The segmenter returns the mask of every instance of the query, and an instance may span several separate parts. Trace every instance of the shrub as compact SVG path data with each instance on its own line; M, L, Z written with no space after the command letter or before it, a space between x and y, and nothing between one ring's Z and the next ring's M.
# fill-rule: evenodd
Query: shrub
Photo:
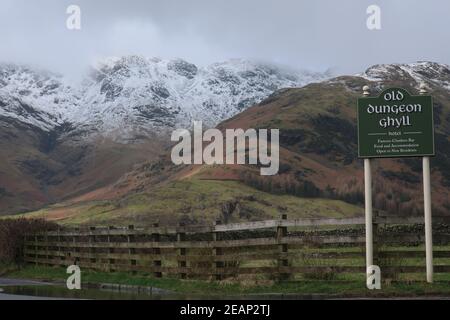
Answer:
M48 230L53 230L57 229L57 224L38 219L12 219L0 220L0 263L7 264L16 263L14 264L19 264L23 262L23 253L24 237L25 235Z

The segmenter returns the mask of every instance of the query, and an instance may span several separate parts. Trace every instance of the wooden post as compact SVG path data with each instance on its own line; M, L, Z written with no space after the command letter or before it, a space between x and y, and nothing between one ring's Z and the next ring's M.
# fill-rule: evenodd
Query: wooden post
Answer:
M157 271L154 272L154 276L157 278L161 278L163 273L159 270L162 266L161 256L158 257L153 259L153 266ZM152 236L152 240L155 244L159 242L160 242L160 234L158 233L153 233ZM153 255L161 255L161 249L158 247L154 247L153 250ZM153 224L154 229L159 227L159 223L158 222Z
M78 265L79 263L79 258L77 254L78 252L79 254L79 247L75 244L77 244L76 236L74 236L72 237L73 243L73 247L71 251L72 252L74 253L75 259L73 263L74 265ZM80 230L79 228L75 228L74 230L78 235Z
M425 231L426 262L426 276L428 284L433 282L433 252L432 229L432 216L431 193L430 163L430 157L426 156L423 159L423 180L424 202L424 209ZM423 95L427 94L426 84L421 83L420 88L420 94Z
M381 244L381 240L379 236L379 228L378 221L379 213L376 209L374 212L372 225L373 237L373 243L374 241L373 248L373 255L374 263L376 264L378 263L379 249Z
M61 252L61 241L60 228L58 228L57 230L57 234L58 248L57 246L58 252L58 256L60 261L60 265L62 266L66 264L64 264L65 257Z
M223 261L218 260L219 257L223 255L223 253L222 248L218 247L214 244L213 251L213 260L214 258L213 265L213 271L215 279L215 280L219 281L222 280L222 274L216 269L223 268ZM213 234L212 232L213 242L219 241L221 240L220 233L214 230ZM222 221L218 220L217 220L215 224L216 225L220 225Z
M73 256L73 252L77 249L75 247L76 241L75 236L72 236L72 247L70 247L68 252L67 255L70 259ZM75 264L76 264L76 260L72 263Z
M26 233L23 237L22 255L23 258L25 263L27 263L29 262L28 257L29 259L29 246L27 244L28 241L30 241L28 236ZM19 266L19 271L21 268L19 264Z
M44 235L45 251L45 261L44 265L50 266L49 259L49 255L48 240L48 236L46 232Z
M276 233L276 237L278 245L278 258L277 263L279 271L279 280L285 280L289 278L289 275L282 271L283 266L284 267L288 267L288 264L289 265L287 256L288 250L288 245L284 243L282 243L283 239L283 238L287 236L287 227L282 226L278 225ZM282 214L280 217L280 222L287 220L287 214Z
M35 265L36 265L40 264L38 262L38 239L37 235L34 236L34 240L35 256Z
M131 234L132 230L134 230L134 225L129 225L128 227L128 231L130 232L127 236L127 240L129 248L128 250L129 260L131 268L131 272L132 274L136 274L136 271L134 267L135 265L136 267L137 263L136 259L134 259L133 254L134 256L136 252L135 248L131 248L131 243L135 242L135 238L133 234Z
M185 248L179 247L178 252L178 267L183 269L187 268L187 259L186 261L187 249ZM181 242L186 241L186 236L185 232L178 232L177 235L177 242ZM186 272L180 272L180 277L181 279L185 279L188 277L187 276ZM179 226L181 228L185 227L184 223L180 223Z
M108 270L109 272L113 272L115 271L114 267L115 261L116 260L110 257L112 256L109 256L108 261ZM108 233L108 238L107 236L108 246L108 252L109 254L113 254L114 253L114 249L111 244L111 237L109 231ZM109 226L108 230L113 230L116 228L113 226Z
M94 257L96 252L96 250L93 246L96 240L95 235L89 234L89 247L90 261L92 264L96 264L97 263L97 259ZM89 228L90 232L95 232L96 228L97 227L91 227Z

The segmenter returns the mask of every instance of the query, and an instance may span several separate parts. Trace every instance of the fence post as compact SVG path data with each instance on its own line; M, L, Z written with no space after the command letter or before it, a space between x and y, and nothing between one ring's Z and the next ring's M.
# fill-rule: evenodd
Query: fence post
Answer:
M131 248L131 243L136 241L135 240L134 234L131 234L132 230L134 230L134 225L129 225L128 228L129 233L127 235L127 240L129 248L128 251L131 269L132 269L131 272L132 274L136 274L136 270L133 267L137 265L137 263L136 259L133 259L133 255L136 253L135 248Z
M28 234L25 234L23 237L23 244L21 248L21 258L23 258L24 263L28 263L29 247L27 244L27 243L30 239L28 236ZM20 269L20 264L19 266L19 271Z
M113 267L113 266L115 263L115 259L110 256L108 258L108 268L109 272L113 272L115 271ZM111 236L109 231L108 233L108 238L107 236L108 246L108 254L114 254L114 249L111 245ZM115 227L113 226L109 226L108 229L110 231L115 229Z
M52 266L52 264L50 262L49 248L48 235L46 231L44 234L45 247L45 251L46 263L43 265Z
M76 245L77 241L76 240L76 236L74 236L72 237L73 241L73 251L75 254L75 259L73 264L78 265L80 260L80 259L77 253L81 252L80 251L80 248ZM74 230L78 235L80 230L79 228L75 228Z
M76 250L75 245L76 243L75 236L72 236L72 247L69 247L69 249L67 253L65 254L70 258L72 258L73 252ZM76 264L76 260L72 263L75 264Z
M186 255L187 253L187 249L182 247L179 247L178 252L178 268L183 269L187 268L187 259ZM186 241L186 236L185 232L177 232L177 242L181 242ZM187 277L186 271L185 273L181 271L180 274L181 279L186 279ZM183 223L179 223L179 227L182 228L186 225Z
M373 213L372 229L373 235L373 256L374 264L377 264L378 262L379 255L379 251L381 243L379 235L379 211L375 210Z
M157 258L153 257L153 267L158 270L160 271L154 271L154 275L157 279L162 277L162 273L160 270L161 266L162 268L162 263L160 255L161 255L161 249L158 247L153 246L153 255L159 255L159 257ZM154 245L160 242L160 234L155 232L152 235L152 240L154 244ZM153 224L154 229L159 227L159 223L157 222Z
M38 262L38 238L36 234L34 237L34 241L35 257L35 265L36 265L40 264Z
M223 253L222 248L218 247L215 244L213 247L213 274L216 280L218 281L222 280L222 274L216 269L223 268L223 262L217 259L224 254ZM213 242L219 241L221 240L220 233L215 230L215 227L213 234L212 232ZM215 226L220 225L222 221L218 220L215 222Z
M57 231L57 235L58 247L57 246L58 252L58 257L60 261L60 265L62 266L66 265L62 262L65 260L65 256L61 253L61 237L60 233L61 231L59 227L58 227Z
M290 275L282 271L283 266L284 267L288 267L289 263L288 262L288 246L286 243L282 243L283 238L287 236L287 227L282 226L278 225L276 235L278 246L278 259L277 263L279 272L279 279L282 280L286 280ZM280 223L283 221L287 220L287 214L282 214L280 218Z
M94 256L95 256L96 250L93 246L93 242L94 244L96 240L95 235L89 234L89 249L90 261L91 263L96 264L97 260ZM97 227L91 227L89 228L90 232L95 232L96 228Z

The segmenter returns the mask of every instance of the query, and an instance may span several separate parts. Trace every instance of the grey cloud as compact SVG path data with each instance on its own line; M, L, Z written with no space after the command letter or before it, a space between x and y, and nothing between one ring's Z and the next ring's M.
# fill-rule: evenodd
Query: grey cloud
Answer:
M139 54L147 56L179 57L201 64L238 57L258 59L316 70L321 70L331 67L342 73L356 73L375 63L409 62L420 60L431 60L450 64L450 43L448 42L450 3L445 0L422 1L418 0L316 0L312 1L292 0L108 0L41 0L37 1L21 0L0 0L0 60L34 64L64 72L77 72L99 57L129 54ZM65 28L66 9L69 4L78 4L82 10L82 31L70 31ZM371 4L380 5L382 12L382 31L369 31L366 27L366 8Z

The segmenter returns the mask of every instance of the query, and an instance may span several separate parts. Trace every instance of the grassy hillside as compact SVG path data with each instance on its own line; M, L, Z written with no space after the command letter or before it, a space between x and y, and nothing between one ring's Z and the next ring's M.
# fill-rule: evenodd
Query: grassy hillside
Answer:
M135 164L154 158L160 147L157 140L138 144L123 144L103 139L82 145L78 144L62 143L54 137L54 134L43 131L31 126L16 123L16 124L0 119L0 147L1 151L0 162L0 215L26 212L46 205L89 192L113 183L124 174L132 169Z
M158 220L163 224L181 221L188 223L197 223L212 222L218 219L226 223L247 220L260 220L278 218L281 213L288 214L288 218L313 217L348 217L362 215L362 208L337 200L300 198L288 195L274 195L254 189L239 182L229 181L187 179L185 180L172 182L148 192L132 195L120 200L93 201L89 202L72 204L68 203L53 206L25 215L29 217L41 217L66 225L127 225L131 224L140 225L148 225Z
M280 174L273 177L261 177L256 173L244 168L245 174L241 174L244 182L267 192L339 199L356 204L363 204L363 171L362 160L357 158L357 137L356 104L357 98L361 96L362 85L371 84L373 97L387 87L403 87L413 94L417 94L417 83L411 78L403 76L380 82L373 82L357 77L341 77L325 82L277 92L268 99L221 124L219 128L280 128ZM374 186L374 205L377 209L393 215L421 215L423 210L422 179L422 166L420 158L405 158L401 159L377 159L373 164ZM434 100L436 156L431 159L432 173L433 212L438 215L450 215L450 201L448 197L450 186L450 92L429 83ZM305 184L309 187L299 191Z

